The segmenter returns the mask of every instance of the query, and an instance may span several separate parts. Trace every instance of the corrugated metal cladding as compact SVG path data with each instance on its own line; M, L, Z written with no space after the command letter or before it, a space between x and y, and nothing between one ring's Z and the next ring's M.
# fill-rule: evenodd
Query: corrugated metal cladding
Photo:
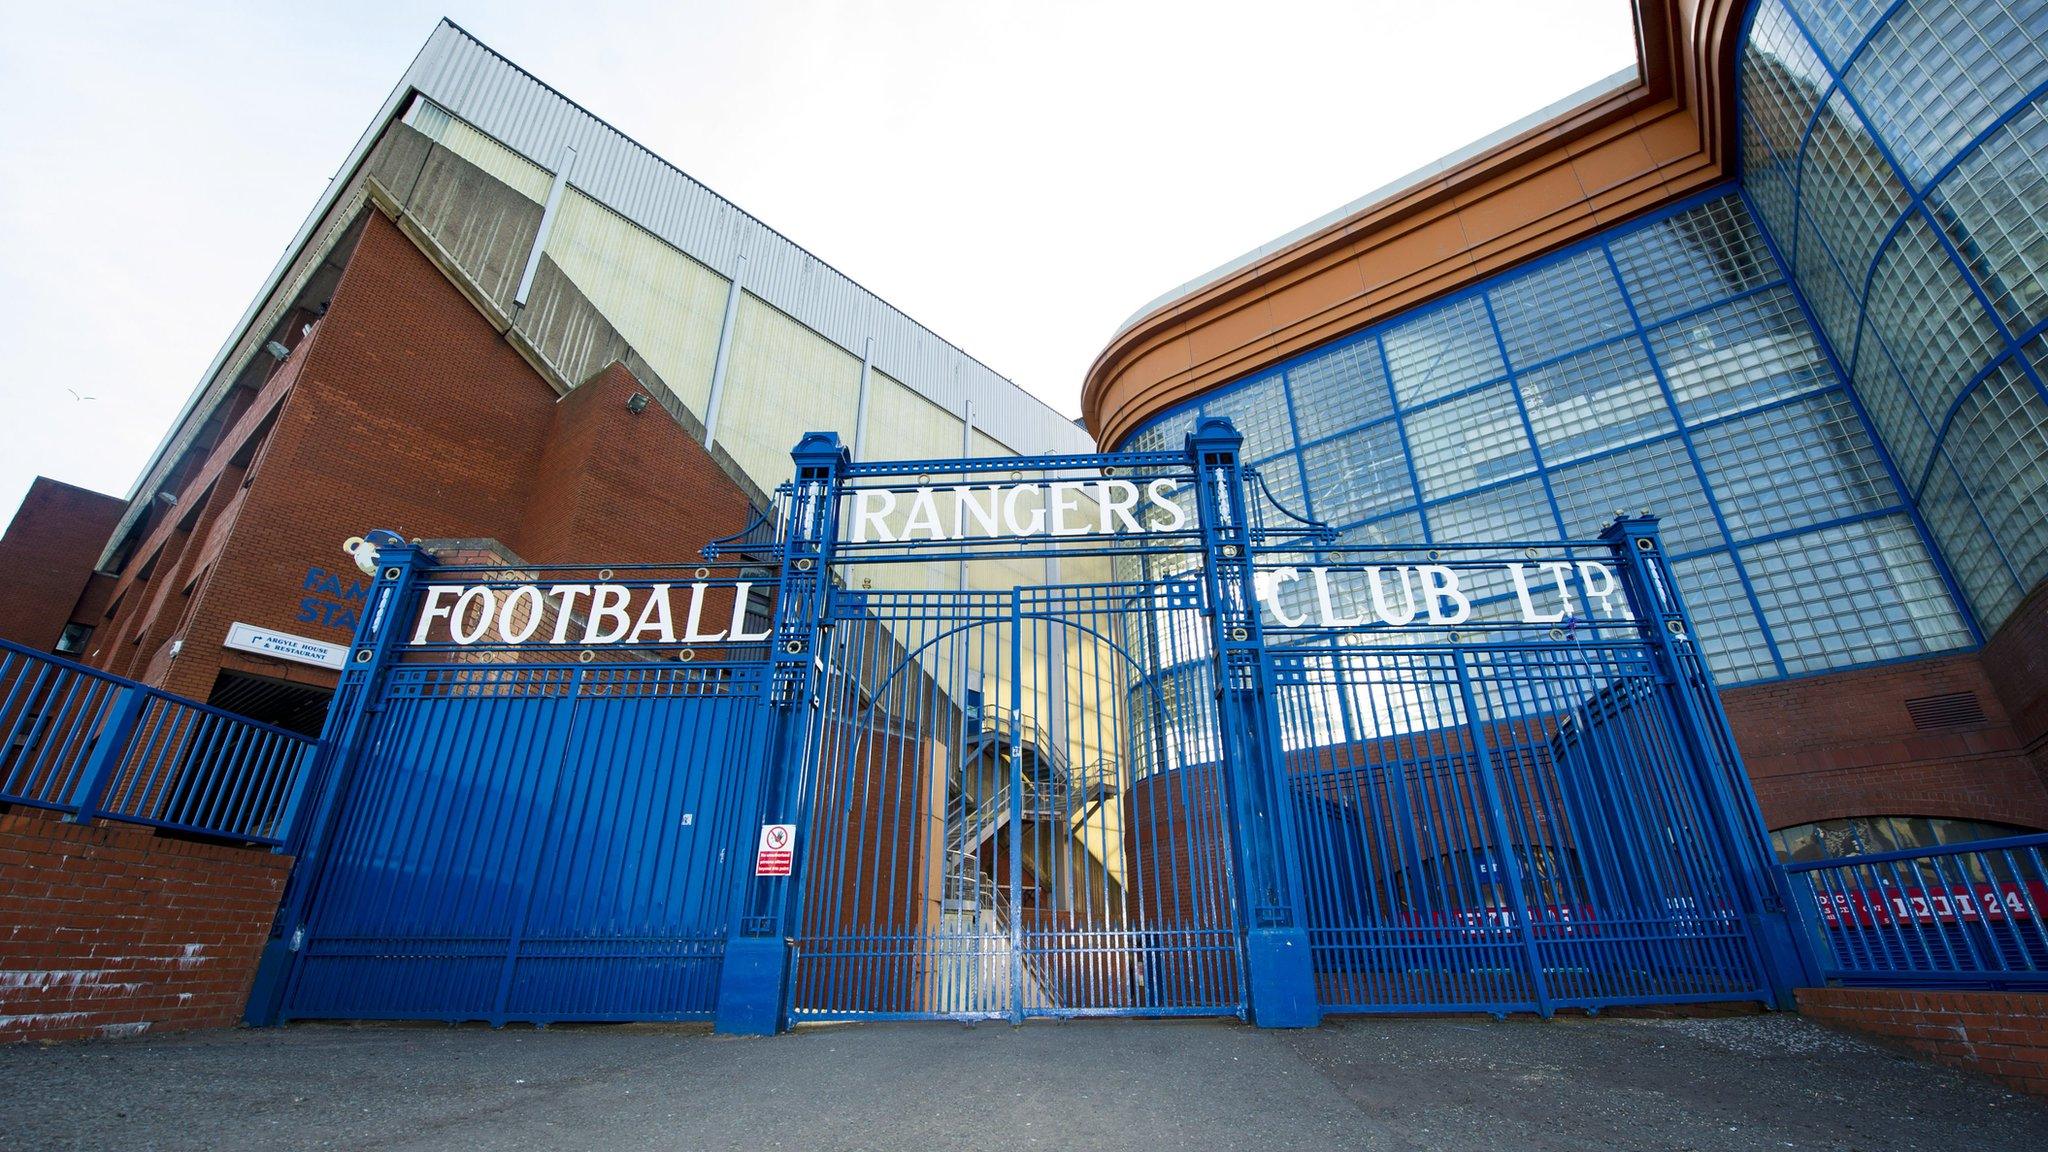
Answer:
M1088 434L1036 398L900 312L811 254L587 112L451 23L442 22L400 84L412 88L550 172L567 144L577 151L570 184L728 278L734 275L741 253L747 257L744 288L859 357L867 338L873 337L875 366L955 414L971 401L977 423L1019 452L1093 450Z

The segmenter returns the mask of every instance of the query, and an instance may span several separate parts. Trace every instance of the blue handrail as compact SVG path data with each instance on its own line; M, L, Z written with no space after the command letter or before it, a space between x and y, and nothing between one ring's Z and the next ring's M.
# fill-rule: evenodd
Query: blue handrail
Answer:
M1822 976L1837 983L1922 987L2048 988L2048 834L2033 834L1784 865Z
M0 639L0 801L62 811L78 823L103 818L278 847L284 843L304 789L315 739Z

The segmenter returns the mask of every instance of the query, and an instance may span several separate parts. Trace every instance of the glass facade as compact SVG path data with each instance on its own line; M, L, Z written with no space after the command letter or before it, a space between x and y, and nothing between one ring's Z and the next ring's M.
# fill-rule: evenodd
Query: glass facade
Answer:
M1762 0L1754 6L1737 72L1742 190L1897 467L1897 471L1986 634L1995 631L2048 572L2048 163L2048 5L2007 0Z
M1973 629L1886 453L1803 312L1798 294L1737 193L1722 193L1638 222L1312 352L1165 414L1135 432L1125 448L1174 448L1201 415L1230 416L1273 497L1297 513L1342 529L1347 539L1425 543L1589 539L1620 510L1658 514L1705 648L1723 684L1762 680L1968 647Z

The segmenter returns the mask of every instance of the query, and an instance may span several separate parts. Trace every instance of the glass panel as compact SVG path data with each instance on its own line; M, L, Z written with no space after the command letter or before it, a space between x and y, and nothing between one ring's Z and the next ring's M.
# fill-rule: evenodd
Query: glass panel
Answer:
M1540 481L1534 478L1426 508L1435 542L1452 544L1559 539L1561 534Z
M1995 0L1919 0L1902 8L1875 33L1846 80L1914 184L1923 185L1965 142L1980 134L2000 113L2048 79L2048 6Z
M1392 407L1377 340L1364 338L1316 353L1288 368L1287 375L1298 433L1305 443L1391 415Z
M1876 24L1890 4L1886 0L1793 0L1798 15L1826 56L1838 67L1847 64L1852 50Z
M1803 210L1799 213L1801 222L1794 256L1795 278L1821 332L1838 348L1853 347L1861 312L1861 279L1850 285L1827 247L1821 230L1813 223L1811 213Z
M1673 431L1673 417L1640 339L1628 338L1580 353L1517 378L1545 465L1552 466L1609 448Z
M1893 460L1907 477L1917 476L1925 469L1933 449L1933 433L1915 398L1898 373L1887 348L1871 329L1866 328L1855 359L1854 391L1863 404Z
M1910 521L1902 515L1832 527L1740 550L1786 670L1792 674L1954 649L1970 643L1968 632Z
M1186 435L1193 430L1199 410L1191 407L1154 419L1129 436L1121 446L1125 451L1183 451Z
M1834 374L1789 290L1781 287L1670 324L1651 333L1651 346L1686 423L1695 423L1832 384Z
M1641 323L1653 325L1668 316L1698 308L1778 279L1777 266L1739 199L1731 195L1702 204L1614 240L1609 246Z
M1472 297L1431 310L1386 330L1381 337L1401 405L1405 409L1501 376L1506 371L1482 300Z
M1999 542L2024 587L2031 588L2048 575L2048 406L2019 366L2009 361L1993 371L1964 401L1942 446L1981 511L1993 537ZM2040 362L2046 346L2038 340L2027 349Z
M1387 512L1395 507L1414 504L1414 491L1396 428L1392 423L1385 423L1326 442L1303 452L1311 507L1316 519L1339 526Z
M1464 397L1405 416L1416 468L1426 500L1446 496L1533 470L1535 464L1519 410L1506 382Z
M1605 253L1595 248L1510 279L1487 292L1510 360L1518 367L1545 361L1566 351L1628 332L1634 328Z
M1756 117L1744 130L1754 128L1772 151L1789 164L1798 156L1801 140L1819 100L1832 83L1832 77L1778 0L1764 0L1757 8L1741 63L1742 94Z
M1738 541L1816 523L1897 506L1902 500L1848 398L1837 391L1696 432L1694 440L1728 530Z
M2048 316L2048 103L2038 101L1992 135L1937 187L1929 199L1930 209L2010 329L2022 332Z
M1818 229L1852 286L1862 285L1881 241L1911 200L1843 95L1838 92L1828 100L1813 129L1804 158L1799 193L1808 220Z
M1923 216L1911 216L1880 260L1867 303L1867 321L1885 340L1897 366L1930 421L1939 424L1964 386L2003 344L1991 320L1937 240Z
M1296 453L1289 452L1254 465L1258 483L1263 483L1263 493L1255 484L1250 491L1254 501L1268 499L1295 517L1308 520L1308 506L1303 495L1301 465ZM1261 509L1265 525L1276 526L1285 523L1286 517L1276 516L1270 506Z
M1671 562L1674 576L1704 653L1718 683L1722 686L1774 676L1777 672L1756 613L1739 580L1733 561L1725 551Z
M2017 605L2024 589L2019 587L1978 512L1969 499L1947 460L1937 462L1919 499L1921 515L1981 623L2003 621Z
M1572 539L1592 539L1620 513L1646 513L1660 518L1660 531L1666 548L1673 553L1726 546L1685 445L1675 437L1619 454L1552 472L1552 486L1565 522L1566 535Z
M1293 447L1293 437L1286 398L1280 374L1273 373L1248 383L1231 387L1227 392L1204 398L1201 409L1203 417L1221 417L1229 419L1244 438L1243 459L1254 460L1264 458Z

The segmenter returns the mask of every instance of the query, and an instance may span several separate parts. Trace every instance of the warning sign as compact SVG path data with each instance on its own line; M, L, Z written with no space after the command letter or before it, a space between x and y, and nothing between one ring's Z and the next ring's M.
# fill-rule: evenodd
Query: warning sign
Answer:
M794 824L766 824L761 827L756 864L756 876L768 877L773 876L786 877L791 875L795 834Z

